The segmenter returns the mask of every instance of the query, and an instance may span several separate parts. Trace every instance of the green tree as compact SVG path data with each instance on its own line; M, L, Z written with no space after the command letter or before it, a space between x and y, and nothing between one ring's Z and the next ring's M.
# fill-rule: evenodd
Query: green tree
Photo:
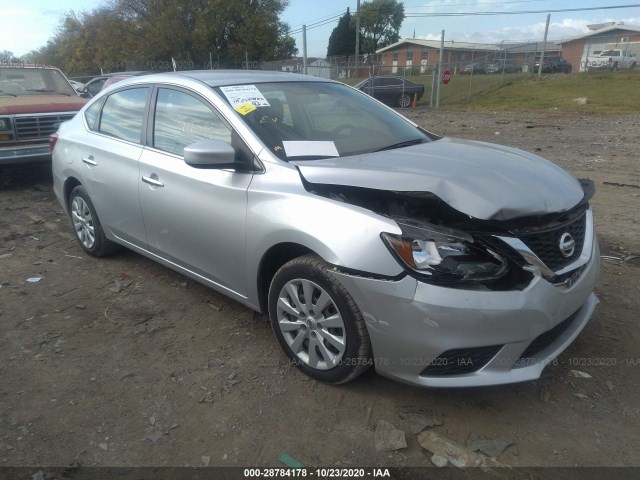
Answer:
M282 28L277 41L275 53L274 58L276 60L286 59L294 57L298 54L298 49L295 42L295 39L287 33L289 27L285 24L282 24Z
M340 19L337 25L333 30L329 38L327 53L327 57L338 56L344 56L348 57L354 54L355 48L355 39L356 33L355 22L350 13L349 9L347 7L347 12Z
M361 51L364 53L374 53L379 49L399 41L400 37L399 33L404 17L404 4L395 0L372 0L369 2L365 2L361 5L360 14L361 18L360 22L361 30Z
M279 15L288 4L288 0L216 0L209 2L218 5L215 14L208 24L210 32L206 38L208 43L216 46L221 54L221 64L238 67L242 65L246 58L253 62L269 61L288 54L294 55L297 51L293 39L287 39L288 26L279 21Z
M240 67L247 55L251 61L259 62L289 57L297 53L294 39L288 35L288 26L279 20L279 15L288 4L288 0L112 0L106 6L88 13L67 12L62 19L57 33L46 45L25 56L33 61L59 66L69 75L79 75L128 70L169 69L171 57L181 61L190 61L195 69L208 63L210 54L225 67Z

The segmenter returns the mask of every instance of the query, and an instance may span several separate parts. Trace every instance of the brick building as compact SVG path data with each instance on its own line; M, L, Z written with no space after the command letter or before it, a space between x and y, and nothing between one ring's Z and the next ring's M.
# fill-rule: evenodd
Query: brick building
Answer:
M626 26L621 23L612 22L588 26L590 32L580 36L558 42L548 42L544 45L545 57L562 57L572 65L572 72L584 71L584 63L588 55L596 55L604 49L619 48L640 48L640 26ZM502 43L498 44L483 44L464 42L444 41L444 65L455 73L459 69L468 63L505 61L517 65L525 66L524 70L532 71L534 62L540 58L543 42ZM440 40L413 39L401 40L377 51L380 74L427 74L439 62Z
M521 42L519 43L506 43L500 44L503 50L503 54L506 58L506 62L523 67L523 71L533 72L534 62L539 60L542 54L542 50L544 49L545 58L562 56L562 46L554 42Z
M376 51L379 56L379 64L381 68L381 73L392 74L419 74L429 72L431 68L439 63L440 47L440 41L436 40L412 39L403 39L398 42ZM501 58L501 49L499 45L449 41L445 41L443 63L453 71L469 63L478 62L488 62Z
M585 71L585 62L588 56L593 56L598 54L602 50L614 48L628 48L629 44L636 42L640 42L640 27L634 26L625 26L623 23L612 23L589 25L588 28L592 31L583 35L559 42L562 46L562 57L572 64L572 72Z

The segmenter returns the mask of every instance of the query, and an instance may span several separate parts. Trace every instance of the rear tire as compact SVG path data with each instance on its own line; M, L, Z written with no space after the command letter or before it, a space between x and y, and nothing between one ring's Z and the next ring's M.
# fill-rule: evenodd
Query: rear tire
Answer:
M117 250L119 246L107 239L90 198L84 187L80 185L74 188L69 197L69 212L76 235L76 237L82 249L87 253L96 257L101 257L110 254Z
M407 108L411 105L412 99L411 95L404 93L406 94L402 94L398 97L398 101L397 103L400 108Z
M289 261L276 272L269 289L268 308L271 324L279 343L291 362L307 375L324 383L339 384L352 380L367 370L372 363L370 340L364 319L354 300L345 288L331 273L331 266L316 256L306 255Z

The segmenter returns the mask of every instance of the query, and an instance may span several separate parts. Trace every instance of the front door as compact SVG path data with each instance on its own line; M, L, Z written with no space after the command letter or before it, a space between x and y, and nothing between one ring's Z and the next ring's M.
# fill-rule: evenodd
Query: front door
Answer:
M226 291L244 296L247 290L245 278L245 223L247 200L247 190L253 174L219 169L195 168L186 164L183 159L183 147L196 142L209 139L223 140L231 143L231 129L206 100L192 93L175 88L160 87L154 99L155 107L151 145L143 150L140 160L140 204L147 233L148 247L151 252L191 272Z

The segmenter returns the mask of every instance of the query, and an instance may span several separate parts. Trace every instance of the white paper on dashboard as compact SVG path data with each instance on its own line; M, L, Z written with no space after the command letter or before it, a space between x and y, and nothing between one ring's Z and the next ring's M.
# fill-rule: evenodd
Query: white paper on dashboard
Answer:
M323 156L338 157L340 156L333 141L283 141L283 146L287 157L316 156Z
M271 106L255 85L238 85L236 86L226 86L220 87L220 89L228 99L234 109L239 106L248 103L256 107Z

